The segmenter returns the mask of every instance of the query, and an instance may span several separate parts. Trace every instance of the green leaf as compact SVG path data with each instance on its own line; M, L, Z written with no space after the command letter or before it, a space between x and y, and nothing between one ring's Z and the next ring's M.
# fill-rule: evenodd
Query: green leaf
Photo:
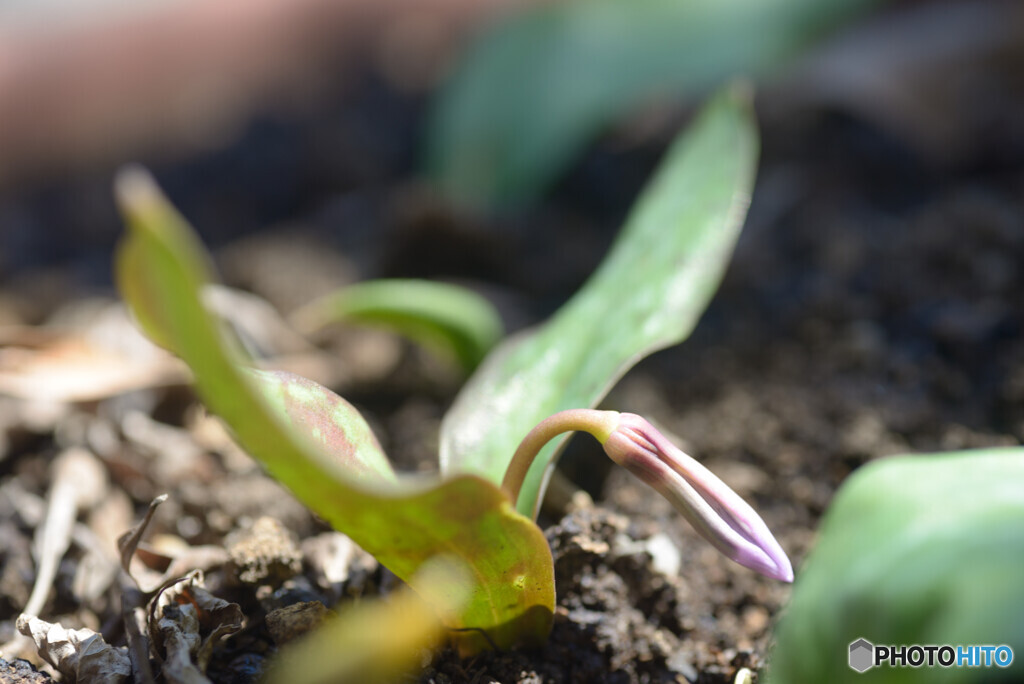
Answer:
M477 370L442 423L441 472L473 472L499 483L519 442L542 419L564 409L594 406L620 376L645 354L681 341L689 334L719 283L743 221L755 172L757 135L747 98L735 88L718 95L668 153L655 179L648 185L608 257L582 289L544 325L501 344ZM522 513L532 515L539 503L559 442L549 444L539 455L528 474L517 505Z
M468 289L450 284L415 279L381 279L354 284L324 296L303 307L293 317L302 330L314 330L336 321L350 321L384 327L453 357L466 371L471 371L503 336L503 326L495 309L487 300Z
M951 682L1022 681L1024 644L1024 493L1024 449L1012 448L893 458L875 462L858 470L840 488L822 523L819 541L794 585L794 595L777 631L777 645L770 660L769 683L782 684L805 682ZM1011 668L876 667L861 675L848 667L848 646L861 637L876 645L1009 645L1017 655Z
M208 276L207 258L194 234L143 171L130 170L118 177L118 197L129 228L117 254L117 281L123 296L148 334L186 361L195 373L196 390L203 401L231 427L244 447L310 508L355 541L442 611L445 597L430 596L430 586L419 586L415 574L423 563L436 556L451 556L466 564L472 573L469 603L450 627L483 629L499 648L543 639L550 628L554 602L552 558L542 532L529 519L517 514L501 489L477 477L463 476L440 482L415 478L395 478L360 416L348 404L328 397L322 416L301 415L301 406L315 404L321 391L308 381L242 370L239 351L225 343L216 321L202 306L199 293ZM460 647L467 653L488 646L481 634L467 631L460 636ZM350 449L325 451L322 447L338 439L350 441ZM314 430L319 425L336 432L328 439ZM271 401L264 398L259 389L268 391Z
M463 59L461 68L435 103L427 149L427 171L448 195L471 205L516 204L534 200L599 132L643 100L668 94L697 95L732 76L765 73L825 31L839 25L878 0L569 0L539 4L486 32Z

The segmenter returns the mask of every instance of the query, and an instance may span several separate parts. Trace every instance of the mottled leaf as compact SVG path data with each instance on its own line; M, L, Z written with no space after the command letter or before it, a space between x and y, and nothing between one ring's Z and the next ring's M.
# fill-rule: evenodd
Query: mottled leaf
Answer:
M747 99L735 88L716 97L687 132L673 145L655 179L648 185L609 256L576 296L544 324L502 344L487 358L462 391L442 424L441 465L443 472L473 472L499 483L520 440L541 420L563 409L593 406L628 368L648 353L680 341L688 335L718 285L744 218L754 175L758 139ZM537 507L561 439L546 446L529 471L517 504L520 511L531 516Z
M1024 449L1012 448L893 458L875 462L855 472L841 487L822 522L819 539L803 570L798 572L792 602L785 611L777 633L777 645L770 660L769 681L775 684L798 682L864 682L881 683L1021 681L1024 667L1024 584L1021 580L1024 552ZM1012 668L877 667L861 674L848 667L849 644L862 638L875 645L1009 645L1016 655Z
M391 479L382 468L384 459L358 473L338 455L321 448L327 443L310 431L300 435L297 430L318 421L287 415L315 392L307 385L257 373L263 386L270 377L284 415L261 395L251 373L240 368L240 351L225 342L218 324L202 306L198 292L208 277L207 258L193 232L142 170L130 170L118 177L118 197L130 229L120 247L117 260L118 287L148 333L185 360L195 373L196 389L203 401L232 427L242 445L302 501L418 590L414 574L425 561L439 555L451 555L471 568L473 586L468 604L450 626L484 629L498 647L543 639L550 628L554 599L552 559L542 532L528 519L516 513L507 497L497 486L471 475L440 482L411 477ZM357 414L334 401L328 412L343 411L351 443L369 434ZM466 632L459 642L465 653L488 645L479 633ZM374 447L364 438L360 446L341 454L361 454ZM429 602L434 602L427 586L422 596ZM340 422L329 417L328 423L338 428Z
M351 404L330 390L307 378L284 371L266 371L251 369L247 372L263 396L277 412L277 416L295 433L311 438L325 453L345 464L347 475L354 479L395 481L395 475L376 438L363 418Z
M545 189L593 137L615 119L645 99L672 93L693 96L734 75L761 75L808 44L813 38L845 21L878 0L623 0L569 0L539 4L486 32L462 60L462 66L437 101L431 123L427 163L430 175L451 196L473 205L529 202Z
M495 309L486 299L468 289L447 283L410 279L383 279L353 284L314 301L298 310L293 319L302 330L311 331L335 321L348 321L386 328L452 357L467 371L472 370L503 335L503 326Z

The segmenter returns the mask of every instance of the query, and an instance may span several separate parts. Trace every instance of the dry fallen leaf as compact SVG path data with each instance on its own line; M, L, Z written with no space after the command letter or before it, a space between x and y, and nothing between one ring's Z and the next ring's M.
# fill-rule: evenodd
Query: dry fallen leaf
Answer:
M243 614L240 606L212 595L203 586L203 572L194 571L176 581L171 581L155 595L149 606L149 625L150 637L158 654L162 652L165 663L163 673L169 680L183 684L208 681L203 675L213 650L223 638L240 630L242 626ZM197 674L203 679L196 679Z
M191 658L198 652L201 642L199 631L199 623L194 605L189 604L183 605L169 605L164 608L162 617L158 620L156 628L164 653L163 677L173 684L210 684L210 680L205 676Z
M0 331L0 392L31 401L67 402L95 401L133 390L177 384L185 381L187 374L181 362L153 345L140 334L120 304L110 304L97 309L90 308L69 326L48 328L8 327ZM82 303L83 308L94 305Z
M128 681L131 676L131 665L126 651L108 645L100 634L88 629L67 630L59 624L52 624L33 616L22 614L17 621L17 628L20 633L31 638L35 643L40 656L62 674L68 684L102 682L106 684L117 684Z

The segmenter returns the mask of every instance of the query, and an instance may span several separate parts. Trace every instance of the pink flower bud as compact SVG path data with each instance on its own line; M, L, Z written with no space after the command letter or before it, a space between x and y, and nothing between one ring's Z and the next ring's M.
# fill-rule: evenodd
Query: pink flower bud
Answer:
M647 421L637 414L621 413L617 427L602 444L608 456L664 496L693 526L704 537L729 558L764 575L787 582L793 582L793 571L790 561L761 518L745 501L709 470L676 447Z

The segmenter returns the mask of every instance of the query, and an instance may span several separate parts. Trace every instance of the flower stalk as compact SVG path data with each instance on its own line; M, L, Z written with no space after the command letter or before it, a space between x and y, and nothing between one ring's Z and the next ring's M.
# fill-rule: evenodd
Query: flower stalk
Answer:
M592 434L603 446L608 456L665 497L701 535L732 560L767 576L787 582L794 580L790 561L761 518L740 496L704 466L680 450L646 420L635 414L585 409L573 409L557 413L541 422L523 440L515 453L501 485L515 502L531 462L545 444L559 434L571 431L583 431Z

